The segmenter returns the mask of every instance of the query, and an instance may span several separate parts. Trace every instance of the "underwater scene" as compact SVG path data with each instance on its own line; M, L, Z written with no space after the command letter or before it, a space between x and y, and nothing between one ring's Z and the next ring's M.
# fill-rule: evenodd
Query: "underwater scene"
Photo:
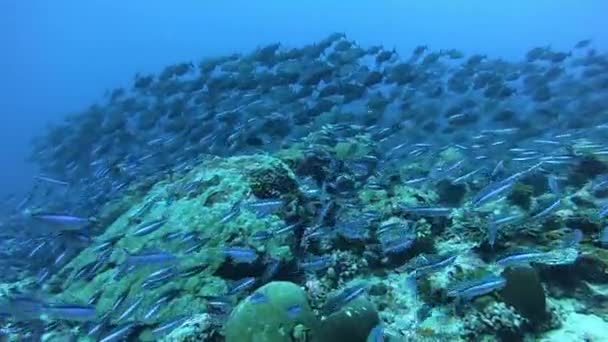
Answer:
M419 35L419 44L405 50L384 44L382 35L365 44L346 32L321 29L323 37L299 43L259 41L257 47L178 60L149 71L130 70L128 84L117 84L80 109L48 120L50 124L34 131L26 158L37 168L27 191L3 196L0 211L0 341L225 341L229 342L436 341L608 341L608 49L591 37L581 37L561 48L543 39L513 58L494 55L480 44L475 52L460 48L457 39L444 46L431 46Z

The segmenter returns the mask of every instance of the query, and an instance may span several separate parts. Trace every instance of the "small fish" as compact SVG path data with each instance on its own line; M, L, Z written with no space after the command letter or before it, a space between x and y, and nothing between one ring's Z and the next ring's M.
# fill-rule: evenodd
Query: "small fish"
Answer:
M514 182L510 181L507 182L503 181L498 181L500 182L490 184L480 191L473 199L473 207L477 208L483 205L496 199L512 189Z
M559 184L559 181L555 175L549 175L547 178L548 186L550 190L554 195L559 196L561 195L561 188Z
M235 281L227 294L228 296L237 294L237 293L245 291L253 287L256 282L256 278L254 277L248 277Z
M286 233L291 232L300 224L298 223L294 223L296 224L293 224L277 228L272 230L272 234L275 236L277 235L281 235Z
M378 236L395 231L399 231L408 229L408 223L407 221L405 222L396 222L385 224L381 226L377 229L376 234Z
M518 252L512 253L500 258L495 263L503 267L522 265L528 265L533 262L541 262L545 258L549 256L549 254L544 252L534 251L524 251L522 252Z
M155 303L146 313L143 317L143 321L147 321L155 317L162 308L165 303Z
M443 217L448 216L452 213L452 208L436 207L401 207L400 209L405 212L419 216L426 217Z
M506 280L502 277L490 274L479 279L461 282L449 288L446 293L448 297L454 297L463 300L469 300L474 298L494 291L500 289L506 285Z
M268 199L266 200L259 200L251 202L246 205L248 209L254 211L259 219L268 216L277 212L284 206L284 202L279 199Z
M215 314L220 314L220 315L229 313L232 309L233 303L229 297L219 296L221 297L207 297L207 309L210 313Z
M577 42L574 46L575 49L579 49L587 47L590 45L591 41L590 39L584 39L586 40L581 40Z
M131 254L125 249L123 249L127 256L125 262L128 265L140 265L157 264L168 263L176 261L178 259L170 253L164 251L154 250L149 250L140 252L136 254Z
M412 235L408 236L403 236L388 240L382 241L382 249L384 253L389 254L395 254L402 253L406 251L411 247L412 247L415 241L415 236Z
M262 230L254 232L251 236L251 240L256 241L260 242L270 240L273 236L272 232L268 230Z
M47 241L43 241L35 247L28 255L28 258L30 258L34 256L40 249L47 245Z
M328 316L335 312L340 310L351 301L358 297L362 295L367 291L368 287L366 283L361 283L351 286L347 287L343 289L336 294L330 296L325 304L322 309L325 316Z
M574 229L564 236L562 243L561 248L568 248L577 247L582 240L583 238L583 232L579 229Z
M605 248L608 247L608 226L607 226L603 228L599 235L598 240L599 243L601 247Z
M87 302L88 305L94 305L100 299L102 294L103 294L103 291L101 289L92 294L91 296Z
M289 318L294 319L298 316L300 315L300 314L303 310L302 306L298 304L294 304L287 307L286 312Z
M170 333L174 330L182 325L187 321L188 317L189 316L182 315L184 316L179 316L159 326L153 330L152 331L153 335L158 339Z
M42 268L38 274L37 278L36 283L40 285L42 284L49 278L51 274L49 269L47 268Z
M10 315L18 320L26 320L39 319L42 313L43 315L46 304L41 300L35 297L26 295L18 295L4 298L0 298L0 314Z
M148 222L143 224L134 231L132 235L135 236L144 236L154 232L164 225L167 221L167 219L162 218L164 219L160 219Z
M65 186L67 186L66 187L70 185L68 182L41 175L39 175L34 177L37 181L41 181L56 185Z
M222 217L218 223L221 225L227 223L240 214L241 209L240 204L240 202L236 202L232 207L228 213Z
M78 305L70 304L68 305L48 305L44 307L43 312L50 317L56 319L75 321L93 321L96 317L96 310L95 306L89 305Z
M606 217L608 217L608 204L606 204L600 209L599 213L599 217L600 219Z
M269 301L268 297L263 293L261 292L255 292L248 297L247 296L247 300L255 304L267 303Z
M98 336L102 330L106 327L107 323L107 321L103 320L103 321L96 323L92 324L87 330L87 336L91 337L93 338Z
M382 325L383 324L378 324L372 328L366 340L366 342L385 342L384 329Z
M331 266L333 260L333 256L313 256L299 263L299 268L300 268L306 271L313 272L320 271L326 269Z
M418 178L411 179L404 181L404 184L407 185L411 185L419 183L421 183L428 180L430 178L426 177L422 177Z
M144 296L140 296L139 298L134 301L131 305L129 305L117 319L118 322L125 320L135 312L141 304L144 298Z
M80 217L67 214L47 213L32 213L31 217L42 222L56 227L61 230L79 230L89 225L92 221L91 219L87 218Z
M260 277L260 281L261 283L265 283L273 279L277 274L281 265L281 261L278 259L273 258L269 258L268 262L264 270L264 271Z
M112 306L111 310L109 310L113 312L115 311L122 305L128 296L128 292L126 292L124 293L118 297Z
M54 261L53 265L56 266L58 266L63 262L67 255L68 250L64 250L60 255L58 255Z
M228 247L223 248L223 252L225 256L229 258L238 263L251 263L257 260L258 256L256 251L250 248L244 247L239 247L234 246Z
M499 226L510 224L517 222L523 219L523 216L519 214L512 214L514 215L502 216L504 217L495 218L491 223L491 224Z
M532 220L536 220L543 219L548 216L554 211L561 205L561 199L558 199L546 208L531 217Z
M420 254L405 265L397 269L398 271L402 271L410 270L414 277L418 278L429 275L438 271L452 264L456 259L457 255L424 254Z
M127 323L120 326L119 326L99 340L99 342L116 342L120 341L125 340L132 330L137 325L134 323Z
M493 222L488 225L487 234L487 239L490 246L493 251L494 247L498 235L498 231L500 226Z
M608 174L602 174L604 175L597 176L595 180L592 182L592 186L591 187L592 191L600 191L606 189L608 189Z
M195 275L200 273L209 267L209 265L207 264L201 264L187 268L183 270L179 273L179 276L183 278L188 278Z
M484 167L480 167L464 175L454 179L452 181L453 184L458 184L465 183L467 180L485 169Z

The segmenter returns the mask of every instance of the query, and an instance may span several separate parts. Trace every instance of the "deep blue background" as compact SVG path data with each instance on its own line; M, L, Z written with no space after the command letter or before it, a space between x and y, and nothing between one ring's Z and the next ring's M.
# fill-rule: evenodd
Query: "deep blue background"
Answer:
M34 166L24 163L30 138L41 131L47 122L59 120L67 113L81 109L99 98L106 89L128 84L135 71L152 72L170 63L190 60L195 62L205 56L250 50L259 45L280 41L292 46L313 42L335 31L346 32L348 36L363 44L382 44L408 54L415 45L426 44L435 49L456 47L468 52L479 52L512 59L520 56L531 47L548 44L559 49L568 49L580 39L591 38L602 51L608 44L606 17L608 0L508 0L502 1L480 0L402 0L398 1L366 0L249 1L221 0L0 0L0 163L1 167L0 194L25 189L35 171Z

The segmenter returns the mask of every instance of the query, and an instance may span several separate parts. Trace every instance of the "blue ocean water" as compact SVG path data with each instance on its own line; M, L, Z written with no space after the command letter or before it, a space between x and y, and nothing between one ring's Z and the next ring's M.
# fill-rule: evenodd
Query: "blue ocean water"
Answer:
M168 64L183 60L196 60L203 57L248 51L258 46L275 42L296 46L320 39L330 32L346 32L351 38L364 45L379 44L407 52L421 43L436 49L456 47L467 53L480 53L509 58L520 57L530 48L540 45L550 45L558 49L566 49L580 39L590 38L597 47L604 47L608 42L602 23L608 6L604 1L511 1L498 3L479 0L453 1L351 1L347 4L338 0L291 3L279 1L226 1L218 2L182 1L169 5L160 1L131 1L127 3L108 1L5 1L0 4L3 15L0 32L5 49L0 57L5 70L0 86L3 112L2 119L2 165L12 165L6 169L0 188L6 193L23 190L34 172L32 167L23 163L23 155L27 154L29 139L48 122L59 119L69 112L76 111L97 99L104 90L128 83L135 72L152 72Z
M215 341L279 341L283 339L239 331L239 307L278 305L292 340L475 340L475 331L489 340L545 339L549 340L608 339L605 304L608 282L606 275L608 159L608 38L604 24L608 3L600 0L580 1L267 1L5 1L0 2L0 62L4 75L0 78L1 216L0 335L15 339L177 340L184 323L200 325L188 338ZM298 292L276 281L286 281L305 290L286 304L277 299L273 287ZM374 313L373 317L335 318L359 305ZM307 327L307 338L295 327Z

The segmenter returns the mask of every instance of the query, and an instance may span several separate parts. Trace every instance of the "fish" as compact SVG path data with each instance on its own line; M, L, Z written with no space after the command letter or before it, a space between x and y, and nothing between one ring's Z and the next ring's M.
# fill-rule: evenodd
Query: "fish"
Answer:
M35 180L44 182L52 184L66 187L70 186L70 183L65 181L46 176L42 175L38 175L34 177L36 179Z
M366 340L366 342L381 342L385 341L384 330L382 324L378 324L371 329Z
M218 223L221 224L225 224L229 222L240 214L241 210L241 207L240 202L236 202L231 208L219 221Z
M247 300L252 303L257 304L267 303L269 300L269 299L264 293L260 292L254 292L249 297L248 295Z
M512 189L514 182L510 180L508 181L501 181L494 183L490 184L484 188L473 198L472 203L473 207L476 208L480 207L485 204L495 200L499 197L503 195Z
M142 321L148 321L153 319L158 314L165 304L164 302L159 302L157 301L144 315L142 319L144 320Z
M152 330L152 334L157 338L160 338L170 333L177 328L181 326L188 320L188 316L182 315L174 318L160 325L156 328Z
M457 257L457 255L447 254L420 254L402 267L395 269L400 272L411 270L411 274L416 278L427 276L453 264Z
M447 296L456 298L460 300L469 300L479 296L481 296L503 288L506 284L506 279L502 277L490 274L478 279L470 280L457 283L448 288L446 292Z
M561 195L561 188L559 182L559 181L555 175L549 175L551 176L547 177L548 185L549 188L554 195L559 196Z
M599 243L601 247L606 248L608 247L608 226L607 226L603 228L600 233L597 240Z
M31 217L36 220L54 227L61 231L64 230L79 230L84 228L93 222L92 218L87 218L75 216L67 214L55 213L32 213Z
M109 333L99 340L99 342L115 342L125 340L136 326L136 323L127 323L117 327Z
M251 248L231 246L232 247L224 247L222 250L225 256L238 263L251 263L257 260L258 258L257 252Z
M333 262L333 258L330 254L326 256L315 256L309 257L298 263L299 268L309 272L315 272L323 270L329 268Z
M590 45L591 41L590 39L585 39L577 42L574 46L575 49L579 49L588 47Z
M381 241L382 251L386 254L393 254L402 253L406 251L411 248L414 244L416 240L415 236L411 235L401 236L391 239L384 239Z
M608 204L605 204L600 210L598 214L600 219L603 218L608 217Z
M207 309L210 313L223 315L228 313L232 310L233 304L229 297L207 297Z
M227 293L228 296L237 294L238 293L248 290L254 286L257 280L255 277L246 277L239 280L235 281L232 285L230 289Z
M246 204L246 207L250 210L255 212L258 218L262 218L276 213L284 206L284 202L279 199L267 199L263 200L257 200Z
M137 310L120 322L116 320L141 294L147 297L167 288L180 292L189 278L208 274L233 279L256 276L255 285L235 294L223 310L207 306L214 319L225 317L236 301L261 284L295 275L300 281L314 280L331 266L338 273L344 273L344 255L357 255L371 268L387 268L419 252L439 234L447 246L460 238L464 246L485 233L491 253L517 229L535 230L563 204L585 206L596 200L596 209L575 211L576 216L604 225L608 210L602 200L606 194L606 121L604 107L606 52L583 40L567 52L541 45L514 59L502 59L477 52L466 56L460 49L435 50L423 45L404 55L382 46L365 47L340 33L298 48L272 44L250 52L204 59L199 65L176 63L154 73L135 75L129 87L112 90L96 103L42 130L31 145L31 161L44 173L26 190L0 203L0 283L9 284L31 278L33 287L56 291L57 298L81 298L79 284L112 281L121 286L112 291L101 286L83 295L89 305L104 304L104 317L99 317L95 341L127 320L134 321L133 335L151 331L185 310L170 301L154 304L145 300ZM575 231L544 249L537 234L525 234L529 248L541 248L543 264L575 260L581 235ZM409 280L439 271L459 260L454 254L408 259ZM518 184L534 185L533 211L526 211L510 201L499 203ZM24 302L24 316L42 314L47 301L33 298L31 303ZM353 268L338 278L357 279L366 268ZM67 323L69 329L86 332L94 323ZM12 304L5 296L1 301L13 328ZM464 235L457 229L460 222L479 231ZM290 259L277 259L276 248L290 252ZM328 283L324 290L343 289L341 281ZM30 214L55 213L54 218L36 219ZM501 262L519 266L525 258L512 258ZM194 205L186 214L176 206ZM55 322L43 322L51 330L58 329ZM571 211L558 212L568 222ZM151 312L143 324L138 319Z
M164 219L159 219L148 222L145 223L135 229L135 231L131 234L134 236L144 236L150 234L154 232L163 226L167 221L167 219L162 218Z
M322 309L324 316L328 316L340 310L350 302L358 297L362 295L367 291L368 287L367 283L359 283L346 287L334 294L329 297L324 305Z
M493 219L490 224L492 225L501 226L516 223L524 219L523 215L517 214L512 214L514 215L509 215L493 218Z
M602 174L604 175L597 176L595 180L592 183L591 190L594 191L601 191L605 189L608 189L608 174Z
M263 273L262 274L259 279L261 283L265 283L273 279L278 273L281 266L281 260L273 258L268 258L267 263Z
M400 211L401 210L407 213L419 216L428 217L442 217L449 216L452 212L453 208L439 207L400 207Z
M531 217L531 220L538 220L546 218L546 217L551 215L561 204L561 199L557 198L559 199L556 200L546 208L535 214Z
M564 237L562 243L561 248L570 248L577 247L580 243L584 237L583 232L579 229L574 229L567 233Z
M1 298L0 299L0 313L7 314L19 320L25 320L38 319L44 312L46 303L36 297L27 295L17 295Z
M487 231L487 241L493 251L494 247L497 238L500 225L496 224L495 222L491 222L488 226Z
M91 305L62 304L50 304L44 306L43 311L44 314L53 319L67 320L72 321L91 321L95 320L97 316L97 312L95 306Z
M541 262L550 255L546 252L534 251L523 251L509 254L500 258L496 260L496 264L504 267L522 265L528 265L534 262Z
M303 309L303 307L299 304L295 304L288 306L286 310L287 316L292 319L294 319L302 313Z
M168 252L153 249L141 251L136 254L131 254L125 249L122 250L126 255L125 264L129 266L142 265L159 264L172 263L177 261L177 257L172 254Z
M139 296L139 298L138 298L130 304L116 320L118 322L124 321L125 320L129 318L139 307L144 299L144 296Z

